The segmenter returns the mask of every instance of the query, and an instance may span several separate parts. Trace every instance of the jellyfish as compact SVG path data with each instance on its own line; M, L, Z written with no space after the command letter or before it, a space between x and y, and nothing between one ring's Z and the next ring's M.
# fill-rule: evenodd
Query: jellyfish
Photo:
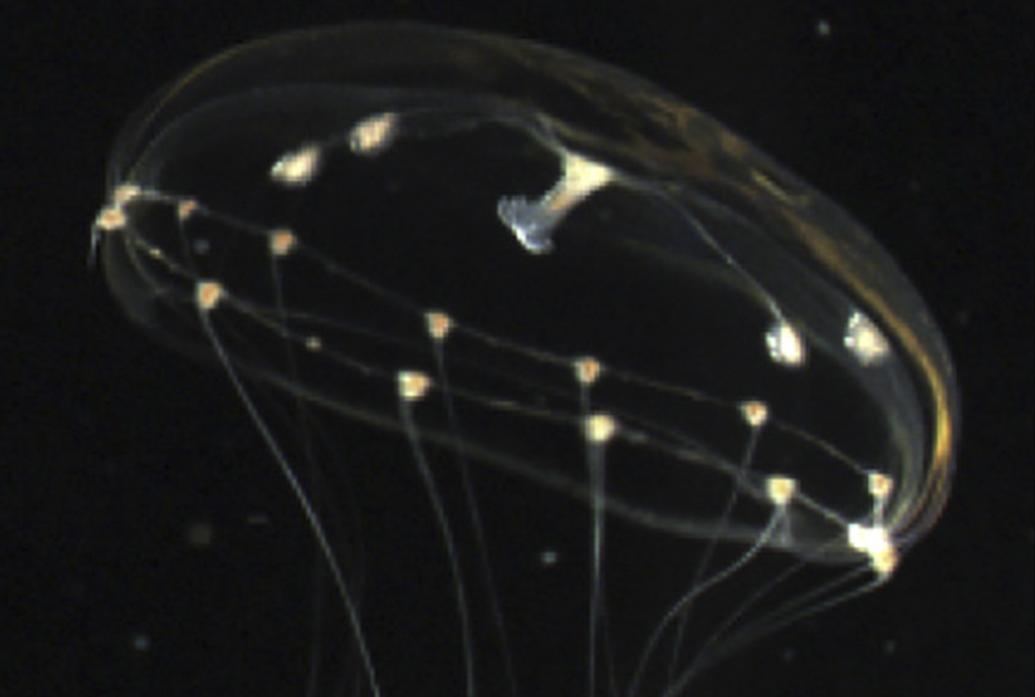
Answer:
M127 316L160 343L221 374L293 496L318 551L327 595L313 631L334 636L312 684L338 684L340 694L388 697L403 695L645 697L692 696L702 674L755 639L888 582L905 554L936 522L949 494L958 428L957 395L948 351L920 296L873 237L843 209L706 114L631 73L556 49L499 36L416 25L374 23L296 32L244 44L206 61L152 97L127 124L111 154L107 199L93 223L92 242L112 294Z

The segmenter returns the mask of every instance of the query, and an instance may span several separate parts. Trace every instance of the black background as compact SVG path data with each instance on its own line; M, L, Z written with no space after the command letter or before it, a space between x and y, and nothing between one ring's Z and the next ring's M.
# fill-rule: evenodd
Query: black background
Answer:
M3 211L0 234L0 695L204 694L191 671L252 669L215 640L224 619L192 616L210 585L268 593L269 613L292 592L277 563L277 550L305 539L303 529L277 536L230 530L235 553L216 566L185 559L177 536L183 519L222 507L291 507L222 382L149 342L124 321L85 262L89 224L104 195L104 158L121 122L151 91L203 58L239 41L290 28L365 18L402 17L497 31L557 44L642 74L719 118L855 213L898 259L932 307L956 358L965 411L955 492L940 526L912 552L889 587L762 641L701 686L702 695L1031 695L1033 678L1032 530L1032 3L711 2L580 4L559 2L469 3L108 2L32 4L15 0L0 8ZM150 683L148 661L181 662L184 685ZM286 633L266 643L271 656L296 642ZM132 639L144 632L153 644L145 651L133 650ZM829 37L816 32L820 18L830 23Z

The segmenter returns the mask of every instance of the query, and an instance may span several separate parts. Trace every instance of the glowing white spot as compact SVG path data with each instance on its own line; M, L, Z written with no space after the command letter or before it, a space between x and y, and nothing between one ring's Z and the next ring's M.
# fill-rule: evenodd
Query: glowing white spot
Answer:
M369 156L378 154L389 147L394 140L398 130L398 116L394 113L388 112L366 118L355 125L349 135L349 145L352 152L358 155Z
M113 232L124 228L128 220L124 210L120 205L112 205L102 208L95 219L94 226L98 229L104 232Z
M452 328L452 320L449 315L441 311L430 311L425 314L426 327L429 334L435 341L441 341L448 335Z
M179 202L176 209L178 218L181 222L185 222L199 210L199 205L197 201L193 199L184 199Z
M286 153L271 167L270 176L276 182L290 188L302 187L309 183L318 173L321 161L321 151L318 145L308 144L296 150Z
M583 423L584 432L584 436L590 443L602 443L607 441L612 438L617 430L617 423L614 418L607 414L601 413L587 416Z
M112 197L113 206L122 206L143 194L142 189L138 185L130 183L125 183L117 186L114 191Z
M883 500L887 500L893 491L894 483L892 478L882 473L877 472L873 472L868 475L868 492L876 499Z
M397 376L398 390L399 395L406 401L416 401L424 397L430 387L431 382L429 377L424 373L417 371L400 371Z
M581 385L587 386L593 384L599 377L602 371L602 365L595 358L589 357L584 357L576 360L574 364L576 379Z
M297 239L293 232L286 228L281 228L270 232L269 245L270 251L273 256L280 257L288 255L297 245Z
M789 322L781 319L770 326L765 335L765 342L771 359L777 364L793 368L801 367L806 361L806 352L804 342L800 334Z
M224 295L224 290L221 284L215 281L201 281L197 283L195 293L195 301L200 310L207 312L215 308L222 299Z
M774 475L769 477L766 482L767 495L774 504L781 507L786 506L793 497L797 489L797 482L792 478L784 476L778 476Z
M887 358L890 352L890 347L888 341L876 325L861 312L855 311L848 319L843 340L844 346L855 356L859 363L865 366L870 366L878 364Z
M887 528L880 526L867 526L852 522L848 527L848 542L851 547L864 554L870 558L871 567L881 576L889 576L897 565L897 553Z
M756 400L751 400L742 403L740 406L741 413L746 423L755 428L762 426L768 419L769 414L767 405L763 402Z

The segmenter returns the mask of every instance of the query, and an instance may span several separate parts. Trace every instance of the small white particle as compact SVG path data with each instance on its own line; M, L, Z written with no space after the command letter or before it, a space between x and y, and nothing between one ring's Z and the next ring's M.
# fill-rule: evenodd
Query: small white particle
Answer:
M805 344L799 332L786 320L781 319L770 326L765 335L765 343L771 359L777 364L792 368L800 367L805 364L806 356Z
M853 311L846 324L843 340L844 345L856 358L862 366L872 366L881 363L888 357L890 350L889 342L874 322L861 312Z

